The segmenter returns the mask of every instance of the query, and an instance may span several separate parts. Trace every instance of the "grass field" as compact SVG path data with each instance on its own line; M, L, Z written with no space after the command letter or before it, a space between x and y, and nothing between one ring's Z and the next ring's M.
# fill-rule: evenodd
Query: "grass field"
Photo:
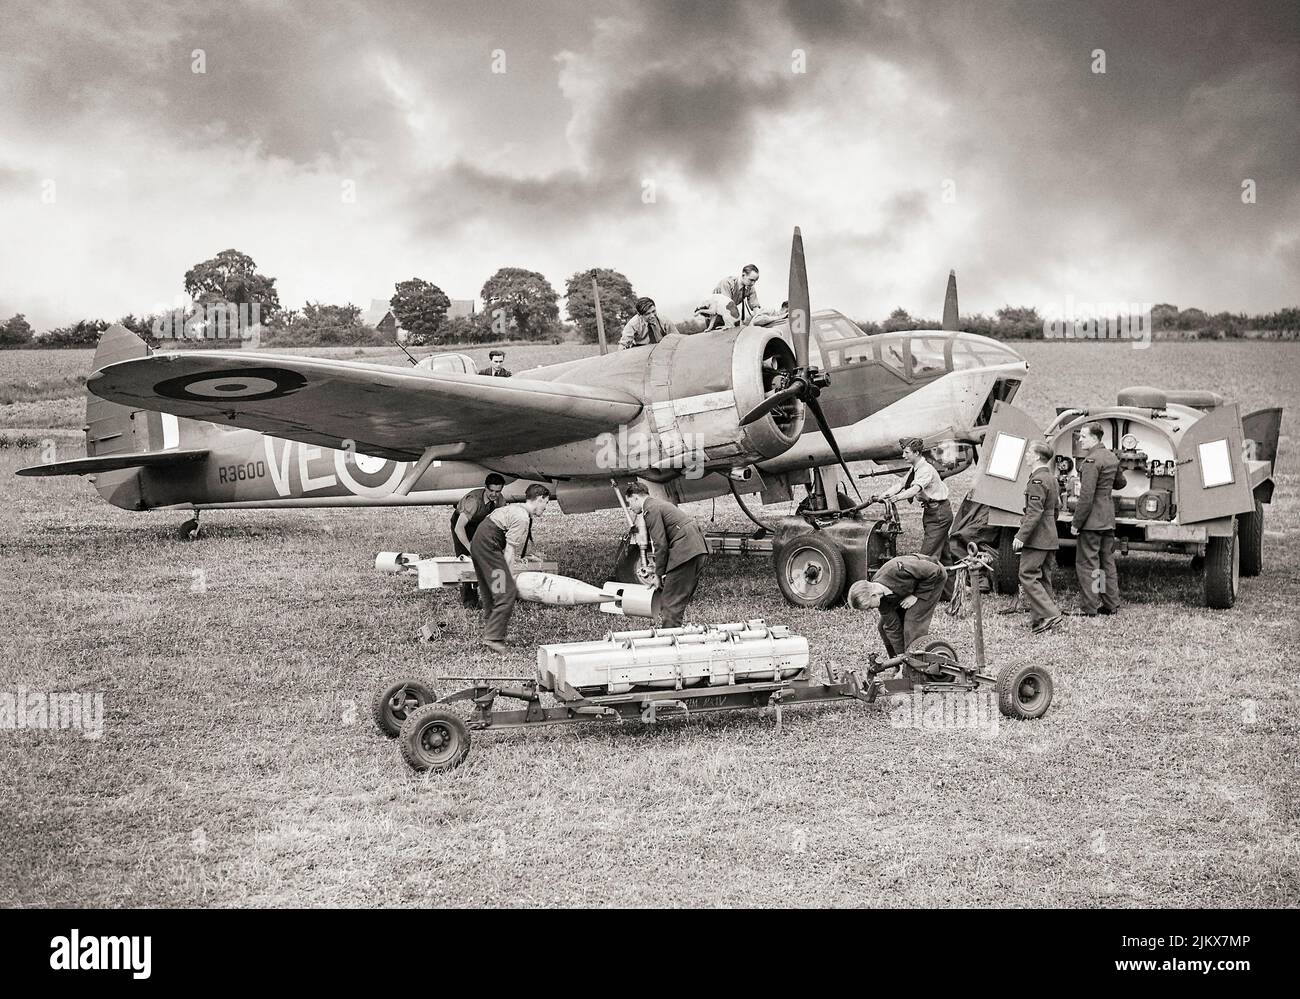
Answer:
M1245 581L1235 610L1207 611L1186 559L1143 555L1121 563L1126 609L1114 622L1073 620L1061 631L1031 640L1025 617L989 614L986 641L994 664L1042 661L1056 674L1056 703L1041 722L1000 724L997 733L893 727L886 705L789 709L779 738L768 714L748 713L617 729L589 726L477 737L468 761L449 776L414 776L369 721L369 700L391 680L481 671L529 675L536 643L598 636L611 622L594 611L521 605L512 627L515 654L485 660L475 625L450 598L418 594L412 580L374 574L375 551L448 549L446 510L209 513L198 544L172 540L180 513L129 514L103 504L84 480L14 478L13 469L40 460L35 450L0 448L4 624L0 690L102 692L104 736L0 729L0 905L730 905L1293 906L1300 902L1300 712L1296 668L1300 644L1300 508L1295 441L1300 346L1268 343L1155 344L1145 351L1109 344L1023 344L1032 372L1018 402L1044 418L1058 405L1108 402L1125 383L1218 388L1246 405L1287 407L1277 492L1266 516L1265 575ZM782 603L766 559L715 560L693 610L698 621L767 617L808 636L818 659L855 660L877 646L873 622L857 611L799 612ZM539 545L571 574L601 582L622 520L611 513L563 519L554 508L535 532ZM57 393L0 407L0 431L48 427L70 441L81 426L80 397ZM89 352L0 352L0 387L84 376ZM507 365L518 370L581 348L513 348ZM934 631L972 656L969 623L938 615ZM745 526L732 503L688 507L700 519ZM444 621L444 638L427 646L413 640L420 624ZM917 513L907 510L905 543L919 537ZM1058 590L1074 598L1069 570L1058 575Z

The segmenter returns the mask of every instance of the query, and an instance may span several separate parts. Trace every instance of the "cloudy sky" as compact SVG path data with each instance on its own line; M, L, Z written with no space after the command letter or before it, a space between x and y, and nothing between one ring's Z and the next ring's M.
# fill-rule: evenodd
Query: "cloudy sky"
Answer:
M963 313L1006 305L1164 301L1216 310L1266 311L1300 302L1300 23L1293 0L1265 4L1090 2L949 3L944 0L733 2L431 0L427 2L166 2L6 0L0 50L0 317L22 310L39 330L82 317L114 317L175 304L186 268L230 246L251 254L288 304L386 299L398 279L425 276L456 298L472 298L500 265L541 270L561 291L568 274L597 265L620 269L671 318L747 261L761 265L760 298L775 305L784 295L790 227L805 231L813 304L871 318L897 307L937 317L948 268L958 269ZM1243 181L1254 181L1256 204L1242 203Z

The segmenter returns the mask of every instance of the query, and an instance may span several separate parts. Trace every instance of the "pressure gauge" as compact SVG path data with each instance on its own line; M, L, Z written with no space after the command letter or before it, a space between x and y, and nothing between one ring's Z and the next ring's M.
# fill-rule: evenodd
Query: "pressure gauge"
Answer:
M1135 435L1130 433L1124 435L1121 440L1121 445L1124 450L1129 451L1136 450L1138 445L1138 440Z

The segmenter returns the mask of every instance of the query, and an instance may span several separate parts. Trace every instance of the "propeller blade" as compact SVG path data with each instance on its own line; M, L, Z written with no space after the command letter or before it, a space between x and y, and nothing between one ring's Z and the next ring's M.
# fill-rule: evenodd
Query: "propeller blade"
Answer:
M740 422L740 426L746 426L765 416L772 410L792 399L800 398L806 387L805 382L801 379L795 379L789 386L769 396L745 415Z
M788 292L788 312L796 359L796 367L803 368L808 365L811 309L804 250L800 228L796 226L794 230L791 252Z
M946 331L957 331L959 327L957 289L955 271L950 270L944 303L942 324L941 328Z
M846 463L830 426L824 415L817 397L814 395L806 401L822 432L830 446L860 502L862 501L862 496L854 478Z

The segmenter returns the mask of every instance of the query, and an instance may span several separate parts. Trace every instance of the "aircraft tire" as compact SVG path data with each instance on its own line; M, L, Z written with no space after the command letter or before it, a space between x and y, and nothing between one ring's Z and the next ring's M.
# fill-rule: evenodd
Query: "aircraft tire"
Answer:
M1206 606L1215 609L1229 609L1234 605L1237 592L1240 569L1239 550L1235 519L1233 536L1209 538L1204 562L1203 579L1204 601Z
M436 695L430 688L418 682L408 680L394 684L377 696L372 705L372 716L377 726L383 734L390 738L397 737L406 718L418 708L436 701Z
M1254 499L1254 511L1238 516L1238 543L1240 547L1240 575L1244 577L1255 577L1261 573L1263 566L1264 509L1262 501L1257 495Z
M825 609L835 606L843 599L847 582L847 568L843 551L834 541L816 531L795 536L778 547L773 553L778 584L787 602L798 607L813 609Z

